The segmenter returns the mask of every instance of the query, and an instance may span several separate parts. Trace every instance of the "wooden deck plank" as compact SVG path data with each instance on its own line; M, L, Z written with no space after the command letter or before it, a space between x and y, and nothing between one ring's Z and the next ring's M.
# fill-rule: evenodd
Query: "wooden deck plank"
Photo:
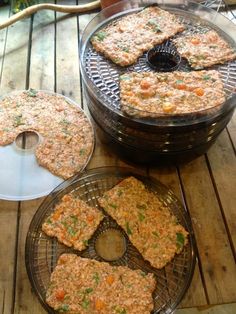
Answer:
M180 309L175 312L177 314L199 314L197 313L204 314L235 314L236 312L236 303L232 303L230 304L216 305L203 307L193 308L184 309Z
M0 31L0 68L1 68L3 60L2 59L4 52L5 45L7 33L7 28L6 28ZM8 6L6 7L1 8L0 13L0 23L1 23L6 20L10 13L10 11ZM1 77L0 79L1 81ZM2 93L1 94L2 96Z
M182 301L178 307L191 307L208 304L205 293L203 284L201 278L198 262L197 261L193 277L191 284ZM149 169L149 174L157 179L164 184L173 191L183 205L184 201L180 184L176 167L172 166L168 166L170 167L158 168L153 167Z
M235 191L236 183L236 160L233 148L227 132L225 130L219 137L216 142L213 146L209 151L207 155L209 160L210 166L220 200L222 208L223 215L226 222L229 234L230 241L232 241L233 251L236 256L236 213L235 209L236 201L236 195Z
M54 13L50 11L41 11L36 14L34 19L33 28L32 41L31 58L29 84L33 88L54 91L54 45L52 44L54 41ZM15 307L15 313L24 314L32 313L37 314L46 313L43 309L32 289L26 272L25 263L25 241L29 225L32 218L43 198L38 199L21 203L21 213L19 233L18 262L17 267L16 300Z
M235 280L236 272L235 263L228 239L225 227L210 176L207 167L204 156L202 156L194 161L180 167L180 172L186 197L188 207L192 218L196 223L193 225L198 246L198 249L210 304L216 304L232 302L236 301L236 284Z
M81 94L79 62L78 39L78 22L76 16L72 17L68 14L66 15L58 12L56 13L57 25L57 35L56 50L57 58L56 63L57 85L57 92L67 96L78 103L79 106L81 106ZM77 1L70 1L66 0L64 1L60 1L60 5L75 5Z
M1 229L0 248L0 280L1 284L0 299L2 309L1 314L10 314L13 310L15 271L17 239L18 223L18 202L12 202L0 200L0 225ZM0 47L1 53L4 53L3 47L6 43L4 55L1 55L0 60L0 65L2 72L0 91L1 95L2 95L16 89L25 89L25 84L28 40L29 28L29 20L27 19L12 26L7 30L0 31L1 35ZM9 14L7 9L3 8L0 12L0 19L5 20ZM7 38L5 36L7 31Z
M12 308L13 304L12 305L13 295L14 279L15 253L15 249L17 237L17 223L18 203L0 200L0 227L1 229L0 246L1 247L0 254L0 306L1 314L7 314L11 313Z
M234 150L235 152L236 150L236 112L234 112L234 114L232 118L227 127L228 131L230 135L230 138L233 144Z
M37 314L46 314L37 297L32 288L26 271L25 262L25 242L30 223L34 213L42 202L42 197L41 199L37 199L21 203L21 212L19 234L18 259L17 268L16 294L15 311L14 313L23 314L30 314L28 313Z
M31 59L29 84L31 88L54 91L55 87L54 70L55 72L54 61L54 57L55 52L54 45L54 36L55 32L54 19L54 12L48 11L43 10L38 12L34 17L32 40Z

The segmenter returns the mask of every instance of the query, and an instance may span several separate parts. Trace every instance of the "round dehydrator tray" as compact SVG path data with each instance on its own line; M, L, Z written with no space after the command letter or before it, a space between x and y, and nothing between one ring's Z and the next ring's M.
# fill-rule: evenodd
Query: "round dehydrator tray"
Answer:
M47 195L57 186L64 181L61 177L55 175L47 169L39 165L36 158L35 153L38 144L42 142L44 139L42 135L36 131L33 125L31 130L30 126L18 132L13 143L4 146L0 146L0 162L2 175L0 177L0 199L11 200L16 201L33 199ZM95 137L92 124L89 119L80 107L74 101L63 95L49 91L43 90L37 90L37 92L43 92L44 94L51 95L62 98L71 106L78 108L84 115L91 128L93 140L91 144L91 150L80 170L81 172L86 167L93 153L95 141ZM1 97L0 101L6 97L17 95L25 92L27 93L31 91L22 90L12 92ZM16 118L19 113L16 107ZM48 126L48 120L46 120L45 127ZM50 118L51 122L52 117L49 116L45 118ZM31 121L34 123L34 116ZM33 144L28 147L28 143Z
M146 272L152 272L155 276L157 280L157 285L153 295L155 307L153 313L172 313L181 300L189 286L192 278L195 265L196 255L195 242L190 218L186 210L171 190L166 187L157 180L153 178L141 175L136 171L124 168L112 167L105 167L86 171L78 177L73 180L65 181L60 185L46 198L37 211L32 220L27 234L25 250L27 272L31 283L40 301L48 313L56 313L45 302L46 291L49 285L50 275L55 267L57 260L62 253L69 252L88 258L92 258L101 261L109 260L112 265L126 265L133 269L140 269ZM189 233L189 241L180 254L175 255L174 259L170 262L162 269L158 270L150 266L148 262L144 261L140 254L133 246L125 233L110 216L106 216L100 224L92 237L88 242L88 246L84 251L80 252L76 251L61 244L54 238L50 238L43 233L41 228L42 224L52 212L55 206L62 198L65 194L70 193L77 196L91 206L95 206L99 209L98 203L98 199L103 193L111 188L123 179L130 176L133 176L142 181L149 190L155 193L161 201L168 206L170 210ZM103 254L98 255L97 250L98 238L111 232L116 235L112 240L111 233L105 242L108 248L110 242L112 247L118 236L118 255L107 254L103 250Z
M143 54L134 65L122 67L115 64L102 55L95 51L91 44L90 39L96 31L126 15L138 12L148 5L155 3L163 9L175 14L186 29L181 33L177 34L174 38L189 34L199 33L213 29L236 50L235 35L236 27L230 20L213 10L196 3L183 0L174 1L164 1L132 0L130 1L122 1L100 12L86 27L81 39L80 58L82 75L86 88L89 110L94 120L104 133L106 137L116 145L120 151L124 150L125 154L135 161L139 150L144 152L145 161L152 161L158 157L195 156L204 153L213 143L232 117L236 103L235 87L236 83L236 61L227 62L222 65L216 65L208 69L219 70L223 82L227 100L217 108L204 110L190 114L174 115L161 115L157 117L150 117L150 113L141 112L146 118L137 118L138 110L134 111L134 116L129 116L122 112L120 105L119 76L127 72L153 71L147 61L147 53ZM182 58L178 71L193 71L186 60ZM172 40L168 40L162 45L172 46Z

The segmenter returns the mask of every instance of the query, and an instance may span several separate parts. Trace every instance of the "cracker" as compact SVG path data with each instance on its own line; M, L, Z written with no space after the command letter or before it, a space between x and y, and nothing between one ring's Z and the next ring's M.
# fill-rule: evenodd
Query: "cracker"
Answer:
M91 237L97 228L104 216L97 208L88 206L85 202L75 197L70 194L66 194L55 208L54 212L49 216L42 226L42 230L50 237L56 237L58 241L68 246L81 251L87 247L88 241Z
M92 36L91 42L96 51L101 53L118 65L123 66L127 66L135 63L140 56L146 51L152 48L157 44L160 44L177 33L184 30L184 26L180 24L174 14L172 14L167 11L163 10L156 6L149 7L139 12L123 17L101 29Z
M222 105L226 99L223 84L220 78L219 72L214 70L209 71L203 70L204 71L182 72L178 71L167 73L141 72L130 72L125 74L120 77L120 88L121 110L129 115L133 115L139 117L157 117L162 115L185 114L190 114L207 110Z
M99 200L100 204L104 209L126 232L133 245L137 248L144 258L148 261L156 268L163 268L166 264L172 260L176 253L180 253L188 241L187 237L188 233L181 224L179 224L175 216L170 211L159 199L157 195L147 189L142 182L133 177L128 177L119 183L109 191L105 192L103 196Z
M178 51L181 55L181 56L186 58L192 67L196 69L200 69L218 64L223 64L228 61L236 60L236 51L222 38L219 35L216 31L212 30L205 33L201 33L197 34L182 36L175 39L174 42L176 46Z
M153 274L145 274L138 270L132 270L125 266L112 266L107 263L101 262L94 260L79 257L72 254L63 254L59 259L57 264L51 276L50 285L47 291L46 301L51 307L60 312L65 312L69 314L75 313L86 314L90 313L113 314L135 314L139 313L146 314L150 314L153 307L152 293L155 287L155 280Z

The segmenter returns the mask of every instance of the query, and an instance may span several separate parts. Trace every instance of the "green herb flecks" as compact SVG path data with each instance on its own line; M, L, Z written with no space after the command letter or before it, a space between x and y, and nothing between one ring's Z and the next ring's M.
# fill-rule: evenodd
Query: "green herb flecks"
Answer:
M147 208L146 204L137 204L136 207L140 210L144 211L148 209Z
M102 41L106 38L107 34L105 32L101 31L97 33L94 35L94 38L99 41Z
M50 218L49 217L46 221L47 224L52 224L52 222Z
M117 190L117 195L120 197L123 193L124 192L120 189Z
M155 237L159 238L159 234L155 231L152 232L152 233Z
M61 221L61 224L67 229L68 228L68 224L67 221L63 220L65 221Z
M97 272L93 274L93 280L94 280L96 284L98 284L100 280L99 274Z
M117 314L127 314L127 311L123 308L121 309L117 308L116 311Z
M92 292L93 292L93 288L86 288L85 291L86 294L88 294Z
M121 59L117 57L112 58L110 59L115 63L120 63L121 61Z
M147 23L147 25L152 27L153 31L154 31L158 33L158 32L162 32L161 31L160 27L158 23L155 19L150 19Z
M36 97L37 95L37 91L31 88L27 91L27 95L31 97Z
M86 299L84 299L81 304L83 309L88 309L89 305L90 305L90 301Z
M80 156L84 156L86 151L83 147L82 150L81 148L79 152Z
M120 80L130 80L131 78L130 77L126 75L122 75L121 77L120 75Z
M143 272L142 270L140 273L141 276L146 277L147 275L147 273Z
M24 125L24 123L22 119L22 114L18 114L20 115L16 115L14 118L14 122L13 123L15 127L22 125Z
M129 53L129 48L128 47L124 47L121 49L125 52Z
M198 60L200 60L205 59L205 55L197 55L194 57Z
M58 311L61 313L70 311L69 310L69 305L68 304L63 304L59 309L58 307Z
M84 246L86 246L87 248L88 244L88 240L86 239L84 240L83 241Z
M8 128L3 128L4 133L5 132L9 132L11 130Z
M128 53L129 52L129 48L126 46L122 44L117 44L118 49L119 48L123 51Z
M70 215L71 220L73 224L77 224L78 222L78 217L74 215Z
M130 229L129 222L126 222L126 230L128 235L132 235L132 230Z
M178 84L182 84L183 82L183 80L176 80L176 82L174 83Z
M62 132L66 135L71 135L70 131L66 128L62 128Z
M144 221L146 217L145 218L145 214L144 216L140 211L138 214L138 217L140 222Z
M178 249L181 249L183 246L185 242L185 238L183 234L181 233L176 233L176 244Z
M212 77L209 75L204 75L203 77L203 81L204 79L205 81L210 79Z
M70 225L67 229L68 232L72 237L76 235L77 231L72 227Z
M109 203L108 206L113 207L111 208L117 209L117 205L113 203Z
M67 126L71 124L72 123L64 118L59 122L61 125L66 125Z

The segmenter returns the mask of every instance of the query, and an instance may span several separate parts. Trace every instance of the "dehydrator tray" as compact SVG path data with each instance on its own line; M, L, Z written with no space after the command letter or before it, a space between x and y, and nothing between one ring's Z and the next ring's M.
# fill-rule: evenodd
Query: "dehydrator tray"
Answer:
M45 302L46 291L49 285L50 275L55 267L58 259L61 254L71 252L83 257L95 259L99 261L106 261L114 265L126 265L133 269L139 269L145 272L152 272L158 281L153 295L155 308L152 314L163 313L172 313L183 297L190 284L192 278L195 265L196 254L194 237L190 218L186 210L171 190L170 190L156 179L144 176L138 172L124 168L108 167L86 170L83 174L73 180L65 181L59 186L46 198L37 211L32 220L27 234L25 250L27 272L32 286L44 308L50 313L56 313ZM173 260L162 269L158 270L150 266L148 262L144 261L140 254L133 246L125 233L112 218L107 215L98 227L95 233L88 243L88 247L84 251L80 252L67 247L61 244L54 238L49 238L43 233L41 228L42 224L52 212L54 208L65 194L70 193L85 201L91 206L95 206L99 209L98 203L98 199L103 193L111 188L123 179L132 175L142 181L148 189L157 194L158 198L171 209L170 210L189 233L189 241L180 254L176 255ZM115 246L119 248L115 251L111 250Z
M39 164L36 158L35 153L38 145L43 143L47 137L44 137L37 126L37 119L43 121L49 133L55 134L55 129L53 132L53 119L57 118L52 116L48 108L39 111L40 113L35 112L31 114L32 107L27 111L20 112L21 105L17 104L15 108L12 108L8 119L15 117L16 126L13 127L9 121L4 121L3 112L0 107L1 115L0 113L1 129L9 131L9 137L12 137L11 133L15 133L15 137L13 141L7 145L7 144L0 145L0 163L1 167L0 188L0 199L11 200L16 201L33 199L47 195L57 186L64 181L63 179ZM91 131L91 136L92 140L89 151L80 169L81 172L87 165L93 153L95 142L95 137L92 124L86 115L75 102L63 95L44 90L43 91L30 89L30 90L15 91L5 95L0 98L0 102L6 98L8 99L12 98L14 103L14 97L26 93L31 93L34 101L36 94L41 92L46 95L55 97L55 106L58 105L57 98L62 99L73 109L77 108L78 112L82 115ZM69 135L66 129L69 122L65 121L65 136ZM8 137L2 131L2 137ZM45 152L43 156L47 157ZM62 150L60 153L63 154Z
M131 1L123 1L104 10L100 13L89 23L84 32L81 41L81 49L80 53L81 67L82 74L89 94L93 101L97 102L110 111L111 115L115 115L117 120L128 121L135 121L142 125L154 125L179 126L192 124L207 120L213 117L221 115L223 111L228 111L234 107L236 101L229 101L230 98L235 97L236 71L236 61L228 62L222 65L217 65L210 68L220 72L227 98L224 104L215 110L209 109L195 113L182 115L166 114L161 115L156 119L152 119L148 112L149 119L139 119L139 110L134 110L134 117L129 117L120 110L119 78L122 74L133 71L140 72L153 70L147 62L146 52L141 56L135 64L127 67L122 67L117 65L110 61L104 56L95 51L90 42L91 38L95 32L109 24L126 15L138 12L148 5L155 3L161 8L175 14L186 29L184 32L177 34L174 38L187 34L202 33L213 29L227 42L236 50L236 46L234 32L236 29L235 25L225 17L213 10L196 3L181 0L175 1L143 1L133 0ZM192 71L193 69L188 65L187 61L183 58L178 70L183 71ZM163 44L168 46L172 44L172 40L168 40Z
M98 29L102 28L123 16L137 12L154 3L162 8L176 15L186 28L185 33L192 34L202 32L211 29L215 30L232 48L236 50L236 40L235 35L236 27L232 22L216 11L200 4L194 2L182 0L161 0L157 1L151 0L133 0L129 1L122 1L102 11L87 25L81 38L80 55L81 71L85 86L88 108L95 123L99 128L102 139L110 143L114 150L123 158L136 162L146 163L151 162L181 162L185 160L190 160L206 152L229 122L233 114L236 103L235 87L236 83L236 61L229 62L209 68L218 70L224 83L224 88L227 98L223 104L214 108L186 114L161 114L157 117L152 117L150 113L146 112L136 116L137 111L131 116L122 112L120 104L119 76L130 71L155 71L149 66L145 52L132 66L124 67L116 65L94 50L90 42L90 38ZM183 57L179 67L179 71L194 71ZM162 44L168 46L172 45L171 39ZM205 4L215 4L216 0ZM175 36L182 36L182 32Z

